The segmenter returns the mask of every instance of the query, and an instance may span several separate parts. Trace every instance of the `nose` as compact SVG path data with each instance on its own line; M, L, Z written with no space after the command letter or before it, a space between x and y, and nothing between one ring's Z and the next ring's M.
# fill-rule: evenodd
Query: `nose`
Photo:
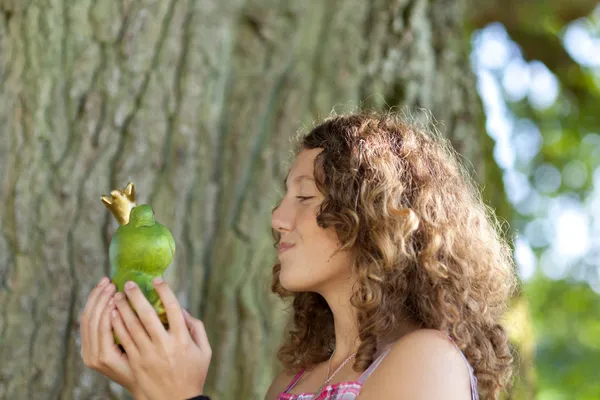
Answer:
M285 198L280 204L273 209L272 214L271 222L272 228L280 233L285 232L290 232L293 228L293 223L294 219L293 212L290 207L286 205Z

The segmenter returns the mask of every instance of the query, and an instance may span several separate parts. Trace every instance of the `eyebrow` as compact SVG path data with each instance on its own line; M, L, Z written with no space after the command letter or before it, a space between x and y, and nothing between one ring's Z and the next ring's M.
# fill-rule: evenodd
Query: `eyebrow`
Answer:
M294 183L297 183L301 181L306 180L314 181L314 178L308 175L300 175L296 177L293 180ZM289 173L288 176L284 179L283 183L286 188L288 187L288 181Z

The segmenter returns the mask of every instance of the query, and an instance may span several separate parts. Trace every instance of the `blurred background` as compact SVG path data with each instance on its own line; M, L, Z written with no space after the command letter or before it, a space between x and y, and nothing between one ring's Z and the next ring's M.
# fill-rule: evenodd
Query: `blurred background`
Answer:
M600 399L600 381L597 368L600 364L600 37L600 5L581 13L569 7L581 6L581 2L536 2L506 3L505 15L496 22L490 18L484 26L471 30L471 61L485 113L487 134L494 140L493 159L500 168L507 202L507 213L514 234L515 254L519 275L523 283L522 303L515 308L515 313L529 312L531 328L523 324L523 315L515 317L514 335L529 344L534 361L530 377L536 399Z
M165 277L186 309L205 322L214 353L206 388L213 399L262 398L278 369L275 354L289 310L286 304L270 293L270 274L275 255L270 234L270 212L282 190L281 184L291 158L291 139L331 112L354 111L357 107L428 109L468 163L489 204L503 221L512 241L522 287L505 319L518 355L515 385L504 398L549 400L600 399L600 59L600 5L591 0L329 0L325 1L217 0L0 0L0 399L49 399L128 398L122 388L83 366L80 356L79 315L92 288L108 272L108 244L117 224L100 201L100 196L134 181L139 202L153 205L158 220L172 231L177 243L177 254Z

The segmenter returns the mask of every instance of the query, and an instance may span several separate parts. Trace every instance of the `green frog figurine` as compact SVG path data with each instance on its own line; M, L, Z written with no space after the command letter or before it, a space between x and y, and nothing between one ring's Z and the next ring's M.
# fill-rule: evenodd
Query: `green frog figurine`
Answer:
M171 263L175 252L175 242L171 233L167 228L156 221L152 207L146 204L136 205L134 184L130 182L125 189L112 191L110 196L102 196L101 200L114 216L120 225L112 237L109 248L109 259L111 268L110 279L116 285L117 291L123 292L125 283L130 280L136 283L155 310L164 326L168 330L168 322L165 309L152 283L152 279L162 276L164 272ZM120 343L115 335L116 344Z

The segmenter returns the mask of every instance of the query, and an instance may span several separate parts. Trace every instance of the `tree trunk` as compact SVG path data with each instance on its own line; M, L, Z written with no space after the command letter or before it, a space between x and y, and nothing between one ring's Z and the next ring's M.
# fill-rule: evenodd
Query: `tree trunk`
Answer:
M342 111L357 107L417 106L431 109L446 133L483 178L486 174L483 153L487 143L462 25L463 0L358 0L254 1L0 0L0 165L2 181L0 199L0 399L76 399L124 397L122 389L81 364L78 319L89 293L100 277L108 273L108 245L117 225L100 201L100 196L134 181L140 203L152 204L158 220L172 231L177 244L176 256L165 277L185 307L205 322L214 351L206 389L215 399L262 398L279 366L274 360L286 315L284 304L270 292L271 266L276 259L270 232L270 215L290 158L290 138L335 108Z

